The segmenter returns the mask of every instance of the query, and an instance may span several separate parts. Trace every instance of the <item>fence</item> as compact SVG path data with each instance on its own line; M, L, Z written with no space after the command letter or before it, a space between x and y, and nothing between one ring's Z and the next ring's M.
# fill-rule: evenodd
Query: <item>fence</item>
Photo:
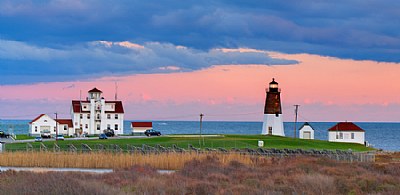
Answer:
M227 153L235 153L243 155L255 155L260 156L281 158L288 157L306 156L315 157L323 157L340 161L355 162L375 162L375 152L357 152L338 150L320 150L286 149L264 148L233 148L227 149L222 147L212 148L197 148L190 144L187 145L187 148L180 147L177 145L173 144L167 147L159 144L152 146L144 144L140 146L138 146L127 144L124 148L116 144L98 144L90 146L87 144L82 144L78 146L71 144L61 147L54 143L52 147L47 146L42 143L38 146L35 147L31 144L27 142L25 151L38 151L43 152L47 151L58 152L87 153L96 152L111 153L115 153L146 154L175 153Z

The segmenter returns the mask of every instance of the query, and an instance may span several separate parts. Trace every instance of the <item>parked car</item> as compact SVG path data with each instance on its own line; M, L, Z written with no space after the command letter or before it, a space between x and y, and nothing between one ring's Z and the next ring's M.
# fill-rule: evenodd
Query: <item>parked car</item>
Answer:
M154 136L152 135L160 136L161 134L161 132L159 131L157 131L153 129L149 129L147 130L143 133L147 136Z
M42 137L38 136L39 137L35 137L35 142L42 142L43 141Z
M104 134L100 134L99 136L99 139L108 139L107 135L103 133Z
M51 138L51 135L50 131L45 131L41 133L41 137L44 138Z
M56 140L64 140L65 139L63 135L61 134L60 136L60 134L56 136Z
M114 130L110 129L106 129L108 130L104 130L104 134L108 137L112 137L116 134L114 134Z
M4 132L5 131L0 131L0 138L8 138L11 136L9 134Z

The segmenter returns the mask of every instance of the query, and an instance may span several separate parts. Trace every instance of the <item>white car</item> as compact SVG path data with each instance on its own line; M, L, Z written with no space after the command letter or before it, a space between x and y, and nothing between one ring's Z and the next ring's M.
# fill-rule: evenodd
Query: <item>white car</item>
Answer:
M35 137L35 142L42 142L43 141L42 137L38 136L39 137Z
M56 140L64 140L65 139L63 135L61 134L62 135L57 135L56 138Z

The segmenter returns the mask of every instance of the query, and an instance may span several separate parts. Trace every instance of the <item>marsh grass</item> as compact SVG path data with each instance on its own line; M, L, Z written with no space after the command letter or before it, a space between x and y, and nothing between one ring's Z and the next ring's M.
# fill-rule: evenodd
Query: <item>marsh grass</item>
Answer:
M136 165L115 170L111 173L97 174L74 172L46 172L40 173L20 171L21 172L12 171L0 172L0 194L74 194L198 194L318 194L330 194L334 195L341 194L400 194L400 163L392 162L378 164L374 163L346 163L323 158L308 157L278 158L253 158L249 156L217 154L213 155L203 154L170 154L171 162L180 163L184 157L192 160L187 160L179 170L170 174L159 174L154 167L146 165ZM69 154L73 157L63 154L43 153L34 155L41 157L48 157L40 155L51 155L76 160L82 157L85 161L94 160L102 160L107 157L116 164L120 164L119 158L127 161L125 154L108 155L100 154ZM154 159L153 164L158 159L157 155L146 155ZM140 163L148 163L139 155L135 156L140 159ZM24 157L21 152L19 158ZM0 160L4 157L2 153Z
M235 160L239 162L250 166L263 159L260 157L252 157L247 155L233 154L215 154L199 153L201 154L193 153L172 153L150 154L143 154L139 153L135 154L121 153L74 153L62 152L58 153L48 152L8 152L0 154L0 166L32 167L70 168L109 168L114 169L131 167L135 165L148 165L157 169L176 170L181 169L186 162L196 159L201 160L208 156L217 156L223 164Z

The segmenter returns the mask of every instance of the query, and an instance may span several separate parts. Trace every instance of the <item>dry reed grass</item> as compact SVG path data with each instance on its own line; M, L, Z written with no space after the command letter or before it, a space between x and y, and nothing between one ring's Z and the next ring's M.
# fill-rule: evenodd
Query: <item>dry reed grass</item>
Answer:
M220 159L222 164L226 164L234 160L247 165L251 166L263 159L260 157L252 157L247 155L233 154L215 154L199 153L201 154L193 153L172 153L150 154L105 153L72 153L34 152L8 152L0 154L0 166L32 167L70 168L110 168L114 169L131 167L135 165L148 165L157 169L176 170L182 168L186 162L196 159L201 160L209 156L216 156Z

